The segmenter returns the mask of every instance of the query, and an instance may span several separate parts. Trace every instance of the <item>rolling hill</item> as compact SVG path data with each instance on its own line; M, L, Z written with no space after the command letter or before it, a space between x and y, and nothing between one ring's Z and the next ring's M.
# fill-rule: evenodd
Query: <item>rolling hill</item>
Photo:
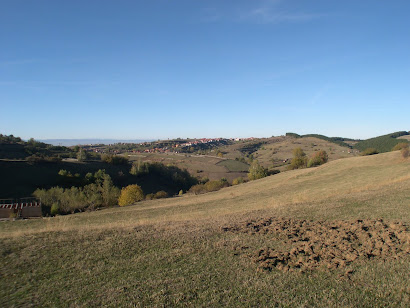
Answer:
M397 132L364 140L360 141L354 145L354 148L363 151L369 148L374 148L380 153L387 152L391 151L393 147L399 143L408 142L406 139L397 139L403 136L408 136L410 132L403 131Z
M0 224L0 251L2 258L0 288L0 301L3 305L64 306L249 306L366 306L370 307L397 306L407 307L409 303L408 280L410 258L408 231L410 220L410 161L402 158L398 151L366 157L354 157L330 162L317 168L291 171L203 195L185 195L181 197L141 202L131 206L30 221L8 221ZM306 252L300 257L302 268L287 262L290 253L299 255L304 243L323 246L310 260ZM322 263L333 253L338 255L336 248L352 250L353 259L343 260L332 259L332 263ZM385 253L377 254L374 245L383 245L380 239L385 236ZM337 233L353 236L350 240L337 237ZM332 245L328 243L331 234L336 234ZM373 242L365 240L373 233ZM364 247L363 253L358 247Z

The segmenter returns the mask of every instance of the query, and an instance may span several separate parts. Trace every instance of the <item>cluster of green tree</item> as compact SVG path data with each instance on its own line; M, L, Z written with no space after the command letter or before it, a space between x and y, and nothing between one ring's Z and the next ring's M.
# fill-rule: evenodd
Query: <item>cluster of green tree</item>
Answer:
M379 153L389 152L395 146L400 143L408 143L408 141L403 139L395 139L401 136L407 135L410 133L405 131L397 132L361 141L354 145L354 148L361 151L364 151L368 149L375 149Z
M0 134L0 144L9 144L22 143L22 142L24 143L20 137L16 137L13 135L6 135Z
M82 187L78 187L72 186L71 188L53 187L49 189L38 189L32 194L36 197L41 199L44 213L53 215L60 214L67 214L87 210L93 210L97 208L111 206L116 204L120 193L120 191L113 183L110 176L103 170L100 170L93 174L87 174L86 177L91 183Z
M293 157L289 166L288 167L289 170L308 168L318 166L323 164L327 162L328 160L328 155L326 151L322 150L316 152L312 155L310 159L309 159L304 151L299 147L293 150Z
M183 170L173 165L166 165L157 162L151 163L138 161L133 163L129 172L133 176L134 182L136 182L142 187L145 192L154 193L162 190L167 192L170 195L178 194L179 190L187 191L194 185L198 183L198 180L194 177L185 169Z
M205 183L201 183L193 186L189 189L189 192L194 194L196 195L219 190L222 188L230 186L226 178L222 178L221 180L217 180L207 181Z
M72 151L69 148L61 146L55 146L41 142L37 141L32 138L26 142L21 139L20 137L16 137L12 135L8 135L10 136L0 134L0 158L13 159L23 159L31 157L30 161L34 163L39 162L54 162L58 161L56 158L69 157Z
M313 134L299 135L295 133L286 133L286 136L291 137L297 138L312 137L320 139L333 143L337 144L341 146L351 148L351 145L350 145L343 141L355 141L357 140L347 138L339 137L328 137L323 135L317 134Z

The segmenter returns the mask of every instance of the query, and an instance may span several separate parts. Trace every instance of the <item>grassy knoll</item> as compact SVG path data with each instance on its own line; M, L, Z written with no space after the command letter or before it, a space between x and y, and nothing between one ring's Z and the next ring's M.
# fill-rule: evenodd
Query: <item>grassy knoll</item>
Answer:
M399 152L332 161L318 168L291 171L202 195L180 197L142 202L132 206L43 219L0 223L0 253L2 257L0 268L0 306L155 306L192 306L196 307L241 306L293 306L406 307L410 304L408 280L410 269L410 255L399 258L358 260L349 267L352 273L346 276L343 268L331 270L319 269L303 273L298 271L286 272L274 268L270 271L261 271L254 261L255 253L265 246L282 250L292 247L292 243L273 238L268 234L225 232L224 227L243 223L250 220L268 217L283 217L312 220L316 222L382 218L388 224L394 221L410 224L410 161L402 159Z
M253 154L254 158L258 160L265 168L270 168L282 170L286 170L286 165L282 162L287 159L290 160L293 156L293 149L300 147L309 157L319 150L324 150L328 153L330 161L342 158L352 157L358 154L359 150L352 150L346 147L336 144L332 142L314 137L308 137L294 138L289 137L277 140L274 142L268 142L254 153Z

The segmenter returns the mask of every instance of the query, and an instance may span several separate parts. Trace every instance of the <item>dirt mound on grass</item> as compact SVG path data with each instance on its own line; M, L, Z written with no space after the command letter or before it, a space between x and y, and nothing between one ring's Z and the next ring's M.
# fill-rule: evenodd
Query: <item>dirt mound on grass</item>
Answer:
M382 220L330 221L315 221L292 219L271 218L267 219L249 221L242 225L222 228L224 231L249 233L254 235L265 234L284 243L287 247L292 246L290 250L280 250L267 247L258 250L249 256L258 263L260 269L269 270L276 268L284 271L295 270L305 271L320 268L330 270L338 268L343 268L358 260L379 259L385 260L402 257L410 254L410 236L407 226L400 222L394 222L386 223ZM348 275L350 270L345 271Z

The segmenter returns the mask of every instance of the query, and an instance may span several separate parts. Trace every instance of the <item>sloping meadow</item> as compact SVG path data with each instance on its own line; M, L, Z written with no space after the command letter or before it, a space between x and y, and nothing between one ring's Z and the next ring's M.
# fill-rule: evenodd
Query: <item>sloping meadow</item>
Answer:
M142 202L134 206L35 220L0 222L0 253L2 257L0 268L0 305L4 307L13 306L77 306L81 307L104 306L157 307L161 306L200 307L244 306L387 307L406 307L410 306L408 277L410 272L409 237L410 207L410 162L402 160L398 152L369 157L361 157L336 161L314 169L287 172L260 180L227 188L208 194Z

